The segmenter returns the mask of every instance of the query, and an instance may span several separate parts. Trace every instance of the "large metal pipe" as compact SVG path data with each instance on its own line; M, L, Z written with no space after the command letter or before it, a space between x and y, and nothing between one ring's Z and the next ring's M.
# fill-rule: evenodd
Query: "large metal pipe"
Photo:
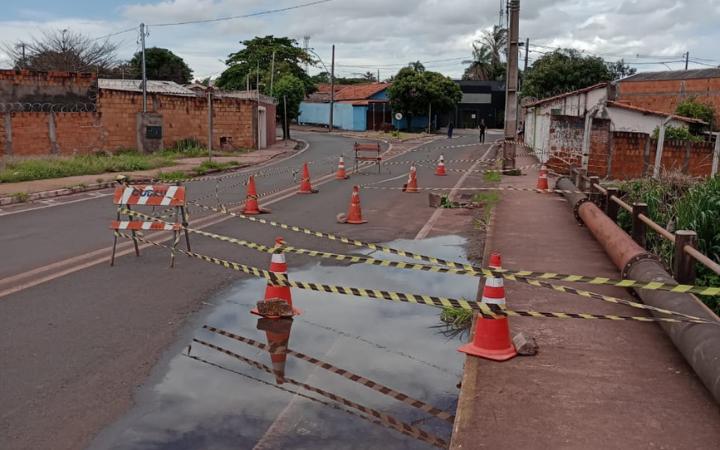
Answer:
M720 321L716 315L694 295L655 290L635 289L636 293L646 304L713 321L713 324L661 323L660 325L718 403L720 403ZM575 215L591 232L623 275L623 277L644 282L658 282L672 285L677 283L657 259L640 246L582 194L563 194L570 204ZM556 185L557 189L573 191L577 189L568 178L560 178ZM665 317L660 313L652 313L659 317Z

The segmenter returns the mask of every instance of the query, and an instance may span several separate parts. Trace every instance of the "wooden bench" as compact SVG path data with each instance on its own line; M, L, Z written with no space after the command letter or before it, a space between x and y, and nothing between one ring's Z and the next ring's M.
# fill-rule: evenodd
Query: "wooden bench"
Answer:
M382 159L381 154L381 148L379 143L365 144L356 143L354 145L355 158L354 163L354 168L355 172L359 172L359 163L362 161L375 161L378 167L378 173L381 173L381 163Z

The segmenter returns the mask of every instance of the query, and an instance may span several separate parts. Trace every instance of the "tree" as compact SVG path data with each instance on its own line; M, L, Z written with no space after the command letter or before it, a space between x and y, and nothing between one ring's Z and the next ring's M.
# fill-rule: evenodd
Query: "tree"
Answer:
M426 71L420 63L413 63L406 67L402 68L394 78L394 83L387 89L391 105L394 110L407 114L407 123L410 124L412 116L427 114L430 105L434 111L443 112L452 109L456 103L462 99L462 93L458 85L448 77L436 72Z
M714 125L715 111L712 105L699 102L695 97L691 97L677 104L675 113L682 116L699 119L704 121L712 127ZM699 124L690 124L690 132L696 135L701 134L704 127Z
M495 25L492 30L485 31L480 40L473 43L473 61L463 74L463 79L470 80L505 80L506 64L503 60L503 56L506 60L507 44L507 29Z
M260 91L265 94L269 94L273 53L275 53L275 79L289 74L301 81L305 87L306 92L311 93L314 89L314 84L303 68L306 63L314 65L316 61L303 49L299 47L296 40L286 37L276 37L270 35L263 37L255 37L250 40L243 41L244 48L228 56L226 63L229 67L220 75L216 82L217 86L224 89L245 89L248 83L253 88L258 88L256 80L260 80Z
M165 48L152 47L146 49L145 53L146 67L146 77L150 80L158 80L173 81L180 84L189 84L192 80L192 71L182 58ZM130 61L130 65L133 69L135 73L135 78L141 78L142 74L142 54L138 51Z
M613 80L617 80L635 74L638 70L625 64L623 59L622 59L612 63L607 63L607 66L611 74Z
M303 100L305 96L305 86L301 80L290 74L285 74L274 84L272 94L278 101L277 112L276 116L283 122L283 139L288 139L290 135L289 123L285 123L284 109L287 108L287 117L288 121L298 117L300 104Z
M370 71L368 71L364 73L361 78L366 82L375 82L380 80L376 80L376 74Z
M30 42L19 41L3 45L3 49L11 59L15 68L42 71L92 72L102 76L116 65L116 55L117 45L107 41L98 41L67 29L44 32L40 37L33 38Z
M591 56L582 56L578 51L571 49L559 49L544 55L532 64L525 75L521 95L525 97L543 98L587 87L598 83L612 80L612 74L602 58Z

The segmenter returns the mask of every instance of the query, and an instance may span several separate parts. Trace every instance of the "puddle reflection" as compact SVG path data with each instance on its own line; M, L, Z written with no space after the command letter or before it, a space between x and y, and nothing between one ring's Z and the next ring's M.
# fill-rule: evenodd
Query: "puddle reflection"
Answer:
M432 448L435 437L449 442L451 423L429 413L325 368L321 362L360 375L453 415L457 400L457 385L465 356L455 351L459 344L437 332L438 308L293 289L293 301L304 313L292 320L263 320L248 313L265 291L265 280L241 280L208 302L215 305L203 322L260 345L252 345L197 327L186 340L191 349L170 359L156 384L143 389L137 399L137 405L128 415L100 435L91 448L132 449L275 449L279 448L306 449ZM474 299L478 281L468 277L363 265L341 266L318 264L293 269L292 255L288 258L291 278L304 281ZM464 262L463 237L446 236L419 241L398 240L389 246ZM321 361L317 365L288 352L288 348ZM386 260L394 255L376 254ZM190 341L194 338L208 345Z

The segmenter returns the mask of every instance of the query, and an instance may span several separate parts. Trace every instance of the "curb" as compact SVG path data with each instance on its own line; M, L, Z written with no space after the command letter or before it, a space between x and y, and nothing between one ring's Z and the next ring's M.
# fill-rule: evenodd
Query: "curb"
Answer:
M67 188L29 193L25 199L21 200L17 194L0 197L0 206L5 206L26 203L38 200L94 191L103 189L110 188L116 185L116 180L105 182L88 184L84 186L75 186ZM211 169L204 174L226 173L230 173L248 168L257 165L263 165L288 152L282 152L258 164L250 164L238 166L231 169ZM304 143L304 147L296 152L296 154L301 153L309 147L308 143L299 139L296 141ZM132 181L145 182L153 178L137 178ZM291 151L295 151L294 147Z

